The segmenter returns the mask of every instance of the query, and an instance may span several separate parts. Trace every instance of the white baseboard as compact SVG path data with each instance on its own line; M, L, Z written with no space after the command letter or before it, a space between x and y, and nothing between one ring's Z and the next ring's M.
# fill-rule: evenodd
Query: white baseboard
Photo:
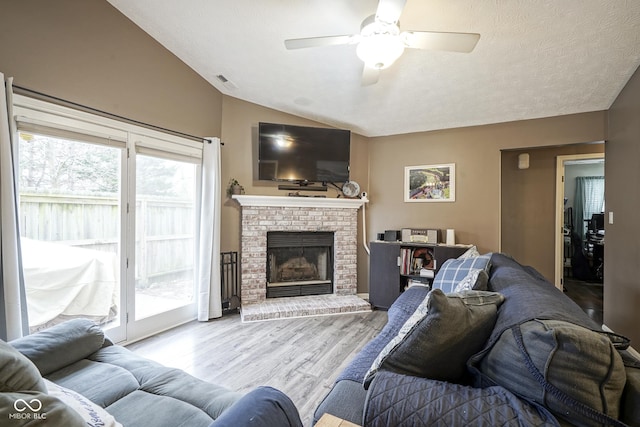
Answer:
M356 296L364 300L369 301L369 293L360 293L356 294Z

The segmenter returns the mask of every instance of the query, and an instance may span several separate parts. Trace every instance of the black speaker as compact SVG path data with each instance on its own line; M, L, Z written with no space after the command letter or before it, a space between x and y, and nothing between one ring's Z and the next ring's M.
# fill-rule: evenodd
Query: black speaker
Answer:
M384 241L388 241L392 242L399 241L401 238L401 231L399 230L385 230L384 235Z
M385 233L377 233L377 240L380 241L384 241Z

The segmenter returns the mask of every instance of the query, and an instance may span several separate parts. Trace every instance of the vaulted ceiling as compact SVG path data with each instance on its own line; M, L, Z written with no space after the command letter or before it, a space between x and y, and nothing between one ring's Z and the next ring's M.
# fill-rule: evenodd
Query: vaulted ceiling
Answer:
M378 0L107 0L114 6L223 93L230 96L369 136L379 136L537 118L608 109L630 77L640 64L640 2L631 0L408 0L400 17L400 30L409 30L480 33L480 40L471 54L409 49L389 68L381 71L378 82L369 86L361 86L363 64L356 55L356 45L344 45L292 50L285 49L284 39L359 33L362 20L376 12ZM225 84L218 76L228 79Z

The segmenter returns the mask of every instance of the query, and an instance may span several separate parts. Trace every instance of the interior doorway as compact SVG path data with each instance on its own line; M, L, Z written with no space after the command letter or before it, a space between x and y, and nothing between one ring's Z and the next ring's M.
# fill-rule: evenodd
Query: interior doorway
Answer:
M558 219L556 195L565 188L556 189L557 160L559 156L582 156L592 154L602 157L604 152L604 142L595 142L552 147L536 147L501 151L501 251L509 254L521 263L535 268L550 282L561 289L561 275L556 278L556 268L562 273L562 263L557 261L560 251L556 249L558 237L562 237L562 213ZM519 159L528 157L529 163L523 164Z
M556 251L555 285L562 289L565 278L572 278L584 281L602 281L604 265L604 182L605 178L603 153L565 155L557 157L556 180Z
M605 240L604 211L604 188L605 174L603 153L561 156L557 157L556 200L556 286L563 290L572 299L597 323L603 324L603 285Z

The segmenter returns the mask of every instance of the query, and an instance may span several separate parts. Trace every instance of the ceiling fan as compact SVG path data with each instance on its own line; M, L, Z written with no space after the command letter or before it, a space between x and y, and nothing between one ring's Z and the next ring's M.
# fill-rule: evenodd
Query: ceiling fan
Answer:
M357 44L356 54L364 63L362 82L363 86L374 84L378 81L380 70L387 68L397 59L401 56L405 48L449 51L467 53L472 51L480 38L480 34L471 33L417 31L400 31L398 21L407 0L380 0L375 14L368 17L362 22L360 34L326 36L285 40L285 47L290 50L296 49L347 44Z

